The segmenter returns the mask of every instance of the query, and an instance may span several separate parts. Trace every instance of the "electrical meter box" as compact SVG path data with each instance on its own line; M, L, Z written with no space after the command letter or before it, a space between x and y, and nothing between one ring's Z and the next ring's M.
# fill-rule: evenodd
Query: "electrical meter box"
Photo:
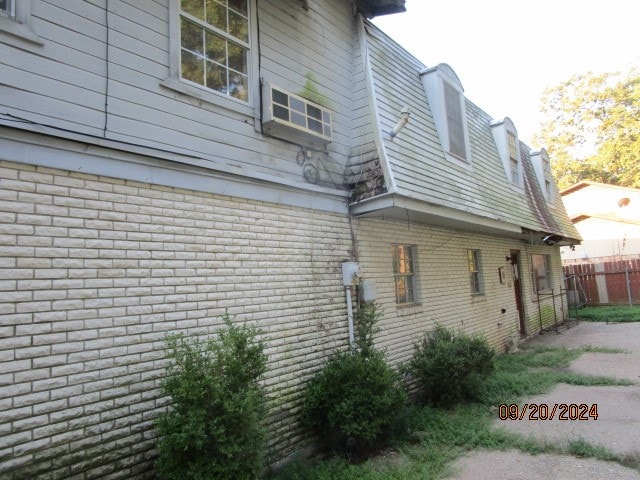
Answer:
M375 284L372 280L362 280L359 285L359 291L361 300L365 303L371 303L377 301L377 294Z
M354 285L358 285L359 283L360 272L358 262L343 262L342 266L343 286L348 287Z

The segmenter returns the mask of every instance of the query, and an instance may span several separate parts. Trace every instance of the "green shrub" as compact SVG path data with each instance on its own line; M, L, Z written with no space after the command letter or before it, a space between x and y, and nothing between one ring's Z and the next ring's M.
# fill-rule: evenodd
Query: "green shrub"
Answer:
M264 344L255 340L257 332L253 327L232 325L229 316L224 315L226 327L217 338L203 341L196 339L190 340L181 335L167 337L168 355L172 361L162 385L163 392L173 400L168 412L159 416L156 423L159 434L157 472L160 478L175 480L182 479L198 480L215 479L235 480L256 478L261 471L265 447L266 432L263 423L266 413L266 396L258 381L266 369L266 357L263 352Z
M427 333L416 346L408 367L409 372L416 380L425 400L448 407L465 399L476 399L480 392L485 380L494 368L494 352L483 337L466 335L457 333L438 325L433 331Z
M317 433L328 449L357 457L365 455L381 445L399 417L407 400L407 395L403 388L398 374L388 365L382 352L374 348L373 343L374 326L379 316L379 311L374 304L361 308L357 316L357 338L356 347L349 351L334 354L309 383L305 393L303 411L303 424Z

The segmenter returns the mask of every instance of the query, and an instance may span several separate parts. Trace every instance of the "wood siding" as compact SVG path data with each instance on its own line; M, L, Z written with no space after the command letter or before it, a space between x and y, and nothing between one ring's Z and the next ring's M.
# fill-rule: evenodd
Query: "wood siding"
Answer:
M0 86L0 104L3 112L27 121L54 127L59 135L77 133L180 153L204 160L208 167L251 177L256 171L305 185L302 168L296 161L300 147L260 134L252 117L161 86L170 76L170 1L111 0L67 2L60 0L38 0L33 2L32 26L43 42L42 46L0 44L0 65L3 71ZM324 186L342 188L342 178L351 142L355 22L350 3L337 0L319 0L311 2L308 12L295 0L260 0L257 13L260 47L260 78L298 94L304 94L305 85L326 98L333 117L333 140L326 154L318 153L311 159L319 168ZM260 98L255 98L253 108L258 113Z

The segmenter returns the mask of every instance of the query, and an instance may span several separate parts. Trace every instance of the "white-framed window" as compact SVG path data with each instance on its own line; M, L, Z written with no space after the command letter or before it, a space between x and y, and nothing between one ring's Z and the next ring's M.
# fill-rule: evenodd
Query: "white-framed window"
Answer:
M550 255L546 254L531 254L532 284L535 293L541 293L550 291L552 289L551 272L551 262Z
M162 86L212 104L248 115L256 118L257 112L255 103L258 96L256 26L255 14L256 0L169 0L170 38L170 76L161 83Z
M43 45L44 43L32 28L31 21L32 4L40 0L0 0L0 35L1 33L0 41L16 45L21 47L25 45L25 41L29 44L39 46Z
M412 245L393 244L391 248L393 267L396 302L397 305L409 305L418 303L417 288L417 269L416 246Z
M10 18L14 18L15 16L15 0L0 0L0 14Z
M518 151L519 153L517 136L511 131L507 131L508 145L508 149L510 172L510 176L511 182L515 185L520 186L520 179L521 175L520 170L520 161Z
M469 273L471 295L480 295L484 293L484 288L482 271L480 250L467 249L467 261Z
M248 101L249 50L249 6L247 0L180 0L180 77L187 81L224 95L246 102Z
M446 158L466 168L471 168L471 157L464 92L461 82L451 67L445 63L421 72L422 80L436 126L441 144Z

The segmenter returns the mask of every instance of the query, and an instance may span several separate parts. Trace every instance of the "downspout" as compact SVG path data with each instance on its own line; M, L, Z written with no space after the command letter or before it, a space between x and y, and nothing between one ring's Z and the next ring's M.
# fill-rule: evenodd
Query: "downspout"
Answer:
M348 326L349 344L352 349L356 348L355 347L355 340L354 327L353 312L351 290L351 286L347 286L345 289L347 306L348 320Z
M343 286L345 290L346 300L347 304L348 324L349 342L351 349L355 348L355 338L354 327L353 308L351 290L352 285L356 284L360 274L358 262L342 262L342 268Z

